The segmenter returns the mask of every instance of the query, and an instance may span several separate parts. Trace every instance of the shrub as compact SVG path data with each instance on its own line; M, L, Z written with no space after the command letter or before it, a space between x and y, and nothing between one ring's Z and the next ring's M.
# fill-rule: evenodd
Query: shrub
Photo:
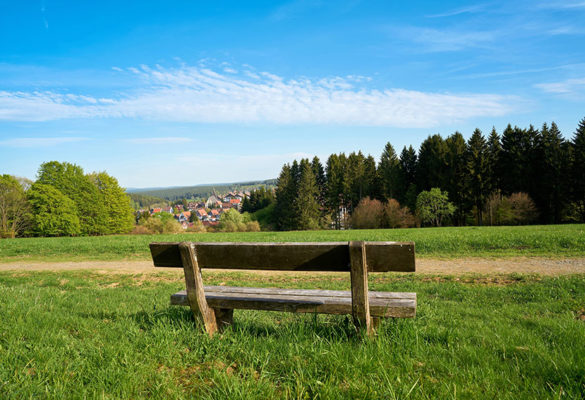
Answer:
M387 203L384 206L384 210L385 226L391 228L402 228L411 227L415 225L415 221L414 217L410 211L408 207L401 207L399 202L394 199L389 199Z
M508 199L510 203L512 211L514 215L514 222L519 225L533 223L538 217L538 212L536 207L533 201L527 193L518 192L520 193L512 193Z
M384 216L384 207L380 201L367 197L362 199L361 199L358 205L354 210L351 219L352 227L356 229L372 229L381 228Z
M247 223L246 224L246 231L251 232L258 232L262 229L260 229L260 225L258 221L251 221Z
M203 233L207 232L207 230L205 226L199 221L199 223L194 223L193 226L188 227L186 230L186 232L193 233Z
M538 212L534 203L528 194L522 192L514 193L509 196L502 196L500 192L496 191L489 196L486 205L486 215L484 216L485 222L491 225L520 225L529 224L535 221L538 217Z
M145 234L152 234L155 232L150 231L146 226L142 225L136 225L131 233L132 234L140 235Z

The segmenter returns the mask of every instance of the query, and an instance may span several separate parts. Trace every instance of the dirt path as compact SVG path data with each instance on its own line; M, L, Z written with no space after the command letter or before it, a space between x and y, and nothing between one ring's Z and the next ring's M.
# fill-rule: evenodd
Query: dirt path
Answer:
M472 273L485 274L519 273L530 274L556 275L577 274L585 274L585 258L574 258L558 259L536 258L488 259L475 258L446 260L430 259L422 258L417 260L417 273L424 274L440 274L459 275ZM153 273L163 271L175 272L182 275L181 269L166 269L154 268L151 261L86 261L84 262L32 262L0 263L0 271L13 270L33 270L46 271L79 270L85 269L121 273ZM276 273L272 271L254 271L254 273L269 274Z

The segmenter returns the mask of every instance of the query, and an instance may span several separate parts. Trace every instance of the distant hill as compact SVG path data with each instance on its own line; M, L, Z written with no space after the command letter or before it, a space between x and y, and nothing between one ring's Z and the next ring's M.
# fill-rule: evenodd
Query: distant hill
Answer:
M250 191L257 188L264 186L268 188L274 188L276 185L276 179L271 179L267 180L231 183L226 183L190 186L178 187L156 188L131 188L127 189L127 193L132 194L137 194L145 196L150 196L170 201L178 200L183 198L190 199L200 199L209 197L213 192L214 188L218 194L226 194L231 191L238 190L242 191L246 190Z

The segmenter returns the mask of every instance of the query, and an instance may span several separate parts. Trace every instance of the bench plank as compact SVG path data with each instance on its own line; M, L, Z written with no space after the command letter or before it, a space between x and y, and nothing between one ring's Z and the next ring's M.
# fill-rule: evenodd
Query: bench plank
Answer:
M306 313L347 314L352 314L352 302L351 291L315 290L264 288L250 288L219 286L205 286L204 289L209 307L227 309L241 309ZM416 293L384 292L375 292L369 291L370 313L372 317L414 317L416 313ZM171 295L171 305L189 306L186 291L181 291Z
M350 271L350 265L349 246L348 242L310 243L194 243L200 268L225 269L288 270L293 271ZM388 271L407 272L415 271L415 251L413 242L365 242L367 267L369 272L384 272ZM179 268L183 267L177 243L151 243L150 247L154 265L158 267L172 267Z

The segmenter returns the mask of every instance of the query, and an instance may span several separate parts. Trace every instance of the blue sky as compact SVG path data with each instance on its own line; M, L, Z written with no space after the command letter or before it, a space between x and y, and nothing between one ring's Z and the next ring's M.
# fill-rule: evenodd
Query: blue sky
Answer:
M507 123L523 126L555 121L568 139L585 113L585 0L461 2L453 1L294 1L286 2L196 1L0 1L0 172L34 178L39 165L48 160L76 162L88 172L106 170L127 187L170 186L276 178L282 164L299 157L360 150L378 157L388 140L398 149L410 144L417 146L430 134L439 133L445 136L459 130L467 139L477 126L487 134L493 125L500 133Z

